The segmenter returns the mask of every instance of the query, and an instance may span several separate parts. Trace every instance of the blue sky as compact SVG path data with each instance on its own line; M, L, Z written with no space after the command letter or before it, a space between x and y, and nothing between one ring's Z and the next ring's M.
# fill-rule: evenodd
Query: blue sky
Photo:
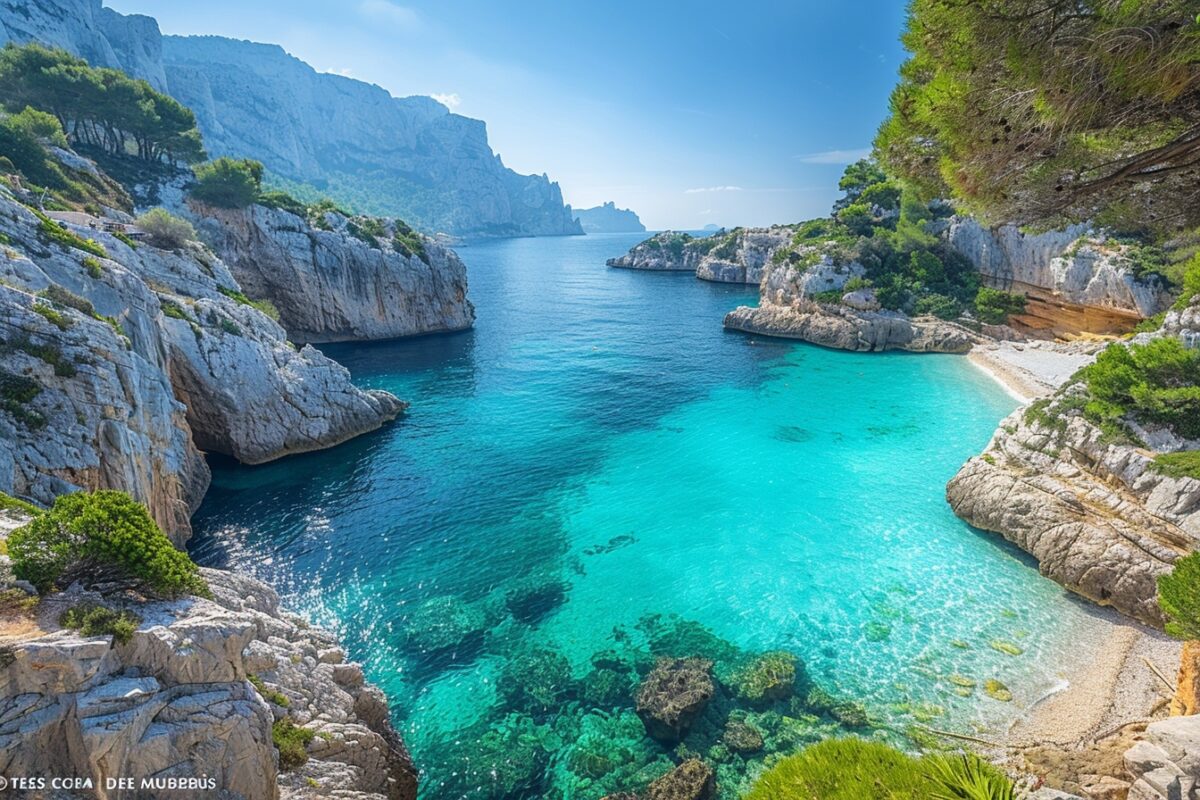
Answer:
M217 34L278 44L322 71L337 72L382 86L395 95L436 95L459 113L487 121L491 144L509 166L522 172L546 173L561 184L567 201L580 208L611 200L638 211L649 228L696 228L705 224L754 225L794 221L827 213L843 163L867 147L886 112L887 97L903 55L898 39L904 12L899 0L759 2L610 2L458 0L407 2L384 0L207 0L203 4L168 0L104 0L114 10L154 15L165 33Z

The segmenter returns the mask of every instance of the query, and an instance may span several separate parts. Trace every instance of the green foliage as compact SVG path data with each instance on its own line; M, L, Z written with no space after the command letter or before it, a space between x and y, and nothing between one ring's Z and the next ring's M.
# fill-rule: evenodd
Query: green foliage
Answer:
M21 500L5 493L0 492L0 510L10 510L25 513L34 516L40 514L42 510L36 506L23 500Z
M1189 260L1184 269L1180 294L1175 307L1181 309L1186 307L1195 298L1200 295L1200 251Z
M961 316L963 308L957 299L941 294L933 293L920 298L916 302L914 308L916 314L932 315L944 320L954 320Z
M187 594L208 595L208 588L187 554L175 548L150 517L145 508L123 492L104 490L93 493L76 493L58 496L50 509L10 535L8 542L15 575L31 582L42 591L50 589L65 575L87 578L92 575L114 573L133 581L145 589L166 596Z
M248 679L262 697L269 702L284 708L290 707L290 699L285 695L280 692L268 688L258 675L250 674Z
M236 159L222 157L213 161L198 165L194 168L196 182L189 191L190 197L203 203L218 207L235 209L248 207L259 199L264 166L259 162L249 159Z
M53 307L44 303L39 302L32 305L32 310L43 317L49 322L59 329L64 331L73 326L74 322L71 318Z
M1160 454L1155 457L1151 469L1156 472L1174 478L1190 477L1200 481L1200 451L1194 450L1185 450L1176 452Z
M825 740L781 760L761 775L743 800L865 800L872 797L881 800L1012 800L1014 791L1011 783L1000 771L973 755L950 756L936 755L919 759L913 758L886 744L855 738Z
M185 247L189 243L197 240L197 234L190 222L174 215L159 206L148 210L136 219L136 226L146 234L151 245L160 249L179 250Z
M1200 640L1200 553L1193 553L1176 561L1171 572L1158 578L1158 602L1166 620L1165 631L1172 636L1184 640Z
M5 370L0 370L0 407L28 429L35 430L44 427L47 421L44 415L33 409L29 408L29 404L42 392L42 387L37 381L29 377L12 373Z
M85 602L66 609L59 618L59 625L76 630L85 636L96 636L111 635L115 643L124 644L129 642L141 621L140 617L132 612L124 610L117 611L95 603Z
M75 364L65 357L60 347L51 343L34 343L28 336L20 335L0 344L0 353L17 351L25 353L39 359L53 367L55 375L59 377L73 377L77 372Z
M1011 293L988 287L981 287L974 300L975 312L980 321L990 324L1004 324L1011 315L1023 313L1026 307L1026 301L1023 295Z
M292 771L304 765L308 761L307 745L315 738L315 733L308 729L297 726L288 716L273 723L272 730L272 740L279 753L279 766L282 771Z
M415 256L428 265L430 261L423 238L407 224L400 220L395 220L394 225L395 231L392 243L394 249L398 252L407 257Z
M273 320L278 322L280 318L279 312L272 302L268 300L252 300L245 295L242 291L230 287L218 286L218 290L221 294L234 300L240 304L255 308Z
M30 209L39 219L39 236L65 249L74 248L101 258L107 258L108 254L103 246L91 239L84 239L36 209Z
M308 207L286 192L278 190L260 192L254 202L265 207L279 209L296 215L302 218L306 218L308 213Z
M94 279L99 279L103 273L103 266L101 262L95 258L90 256L86 256L82 259L81 264L89 276Z
M876 137L876 148L890 172L918 184L931 196L951 194L988 220L1046 224L1087 219L1120 227L1122 223L1169 228L1200 223L1200 204L1194 203L1195 166L1200 153L1200 123L1194 113L1194 99L1200 88L1200 50L1194 3L1175 0L1078 4L1072 0L989 0L985 8L955 0L913 0L903 41L910 53L890 102L891 115Z
M1190 439L1200 438L1200 351L1187 348L1175 337L1163 337L1145 344L1111 345L1099 354L1095 362L1078 373L1086 384L1090 397L1084 408L1085 417L1098 425L1119 426L1127 414L1143 422L1157 423L1171 428L1178 434Z
M160 306L164 315L170 318L182 320L188 322L194 322L193 318L187 312L181 305L173 300L164 298L160 298Z
M90 67L87 62L64 51L33 44L19 47L9 43L0 53L0 104L11 111L30 107L52 115L72 145L94 147L109 155L123 157L131 153L145 162L192 163L203 158L203 150L192 112L170 96L156 91L145 81L133 79L117 69ZM43 118L30 118L21 124L36 135L54 137L54 131Z

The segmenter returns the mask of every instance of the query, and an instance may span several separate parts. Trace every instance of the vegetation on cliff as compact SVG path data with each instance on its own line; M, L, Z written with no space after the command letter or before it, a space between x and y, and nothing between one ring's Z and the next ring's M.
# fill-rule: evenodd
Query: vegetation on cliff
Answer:
M78 580L95 583L126 583L132 587L169 597L185 594L208 595L208 588L188 555L176 548L150 517L145 508L123 492L104 490L91 493L84 492L60 495L52 507L9 535L8 547L16 577L29 581L43 591Z
M1086 386L1088 395L1082 409L1085 417L1108 432L1120 429L1129 416L1140 422L1164 425L1187 439L1200 439L1200 351L1186 347L1177 337L1163 337L1141 344L1110 346L1100 353L1095 362L1080 371L1079 376Z
M33 44L18 47L9 43L0 53L0 104L10 111L19 111L28 106L53 115L68 141L76 147L93 149L110 156L134 156L146 162L157 164L194 163L205 156L193 113L173 98L155 90L145 81L131 78L119 70L91 67L87 62L64 51Z
M1089 219L1120 228L1176 229L1200 224L1197 179L1200 168L1200 24L1194 3L1183 0L1081 3L1070 0L989 0L975 5L949 0L914 0L903 40L910 54L891 99L891 114L875 142L888 169L934 196L955 196L970 211L991 220L1047 225Z

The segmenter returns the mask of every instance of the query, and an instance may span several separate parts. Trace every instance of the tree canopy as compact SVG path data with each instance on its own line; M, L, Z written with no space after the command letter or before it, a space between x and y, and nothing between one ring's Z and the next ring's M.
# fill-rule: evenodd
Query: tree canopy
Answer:
M889 172L918 183L929 196L952 194L970 211L995 221L1054 223L1070 220L1092 220L1118 228L1174 229L1200 224L1200 18L1193 0L912 0L904 42L911 54L891 99L891 115L881 129L875 145Z
M193 163L204 159L202 142L192 112L173 98L155 90L146 81L134 79L119 70L90 67L87 62L64 51L35 44L18 47L10 43L0 50L0 105L15 113L29 107L55 116L71 144L94 147L110 155L134 155L148 162Z

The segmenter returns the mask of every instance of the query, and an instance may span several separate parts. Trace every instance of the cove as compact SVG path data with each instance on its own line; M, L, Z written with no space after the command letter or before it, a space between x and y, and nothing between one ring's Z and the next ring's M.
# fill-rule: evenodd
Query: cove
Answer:
M831 711L808 695L765 705L728 699L719 719L710 713L679 746L715 761L723 796L735 797L766 753L850 730L902 740L925 726L993 736L1057 684L1071 660L1073 626L1088 612L1014 551L957 520L944 501L944 485L963 461L978 451L1016 402L959 356L845 353L727 333L720 326L725 311L756 300L756 288L703 283L685 274L637 273L603 266L644 234L484 241L461 249L479 319L473 332L388 343L326 347L364 386L387 389L414 404L402 422L334 449L251 468L215 462L213 487L195 518L192 554L201 564L245 570L271 580L291 604L336 630L390 699L396 724L425 772L422 797L594 797L643 784L680 750L648 739L631 706L637 682L667 647L691 647L731 672L751 655L783 651L801 659L808 684L862 709L868 721ZM729 719L744 720L766 735L761 749L737 753L721 734ZM987 681L1003 683L1012 700L989 696Z

